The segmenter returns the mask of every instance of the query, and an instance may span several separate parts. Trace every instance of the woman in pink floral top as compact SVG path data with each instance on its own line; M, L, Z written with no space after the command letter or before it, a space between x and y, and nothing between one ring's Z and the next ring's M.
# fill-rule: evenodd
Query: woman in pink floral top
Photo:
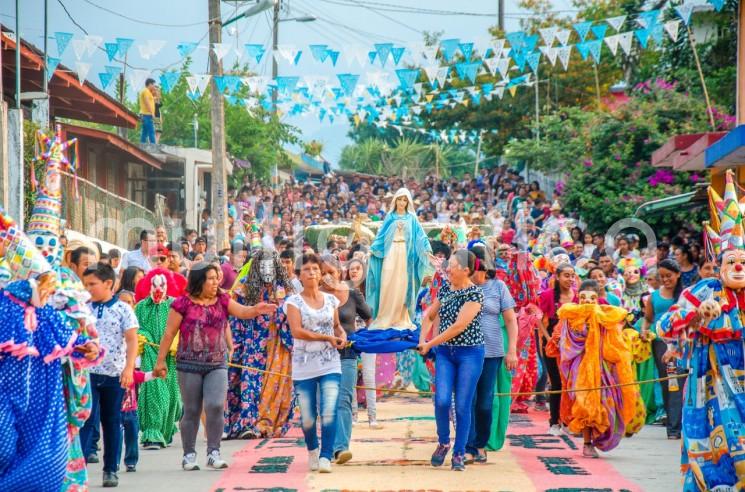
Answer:
M207 451L208 457L207 466L213 468L227 468L227 463L220 458L219 448L224 422L223 413L227 392L227 362L233 345L227 316L245 319L275 312L278 306L261 302L255 306L243 306L231 299L229 294L219 291L219 268L213 264L201 263L193 266L190 272L186 289L187 294L173 302L167 323L166 331L161 341L157 362L152 374L156 377L165 377L167 372L165 360L173 340L178 332L179 338L176 360L176 366L183 404L183 414L180 425L184 455L182 466L185 471L197 470L195 443L202 409L206 415Z

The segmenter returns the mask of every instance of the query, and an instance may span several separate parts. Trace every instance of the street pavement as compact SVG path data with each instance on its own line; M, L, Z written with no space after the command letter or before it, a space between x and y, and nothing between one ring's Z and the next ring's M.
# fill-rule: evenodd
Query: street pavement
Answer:
M567 436L558 438L547 435L547 412L513 416L504 450L489 453L489 464L471 466L463 473L449 471L449 458L444 467L435 470L429 466L429 457L436 444L435 429L430 400L416 397L396 397L378 403L378 416L386 427L372 431L363 420L354 427L352 444L353 460L348 464L334 467L331 475L307 472L307 457L299 430L295 429L282 440L223 441L222 453L232 466L224 471L206 470L187 472L180 470L181 450L177 437L173 447L157 451L140 450L140 459L136 473L120 472L120 491L158 490L163 492L242 491L290 492L295 491L401 491L405 490L448 491L488 491L617 492L630 491L669 492L681 489L679 469L680 441L667 441L663 427L647 426L636 436L623 440L619 447L595 461L581 457L581 441ZM101 490L101 464L90 465L91 490ZM201 434L197 444L200 466L204 463L206 442ZM365 411L360 410L360 419L365 419Z

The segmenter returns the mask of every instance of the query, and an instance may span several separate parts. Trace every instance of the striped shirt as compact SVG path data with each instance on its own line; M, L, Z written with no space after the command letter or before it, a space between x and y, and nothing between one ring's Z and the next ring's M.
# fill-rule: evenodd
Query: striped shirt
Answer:
M496 279L492 279L481 285L484 296L484 300L481 323L485 341L485 357L489 358L500 357L504 357L504 344L502 336L502 327L501 314L506 310L515 308L515 302L506 285L502 280Z

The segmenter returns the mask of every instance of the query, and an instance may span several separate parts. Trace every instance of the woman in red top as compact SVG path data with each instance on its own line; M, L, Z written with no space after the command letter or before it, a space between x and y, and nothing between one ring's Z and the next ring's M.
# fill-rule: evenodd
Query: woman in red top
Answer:
M539 326L541 338L541 352L544 364L544 369L547 374L551 384L551 390L562 390L562 385L557 358L545 355L546 343L551 339L554 329L558 323L557 310L565 303L578 302L574 286L575 280L575 270L568 262L557 266L554 276L554 287L543 291L540 296L539 306L543 314L543 319ZM550 422L549 434L556 435L561 435L560 416L561 394L549 394Z
M175 336L179 334L176 367L183 405L183 414L180 424L181 437L184 451L183 470L197 470L195 444L202 407L206 415L207 452L208 456L207 466L213 468L227 468L227 463L220 458L219 448L224 424L223 414L227 393L227 364L232 347L228 316L244 319L253 318L259 315L275 313L277 308L274 304L260 303L255 306L244 306L231 299L229 294L219 290L220 268L214 264L200 263L191 268L185 294L172 303L167 322L166 331L161 341L153 376L165 378L167 371L165 360Z

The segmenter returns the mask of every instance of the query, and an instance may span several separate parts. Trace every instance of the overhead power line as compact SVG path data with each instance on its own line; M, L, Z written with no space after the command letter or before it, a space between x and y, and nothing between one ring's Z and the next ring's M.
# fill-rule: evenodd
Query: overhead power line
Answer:
M204 25L204 21L182 24L170 24L153 22L141 19L137 19L115 11L89 0L82 0L86 3L94 7L111 14L130 21L142 24L161 27L176 28L191 27ZM218 18L213 20L219 20ZM209 23L212 20L208 20Z
M367 8L390 12L421 14L426 15L455 16L492 17L497 16L496 12L477 12L446 10L432 9L417 7L413 7L389 3L366 0L320 0L326 3L345 6ZM512 12L514 13L505 13L506 16L515 17L529 17L537 14ZM563 9L546 12L544 13L574 13L579 11L575 9Z

